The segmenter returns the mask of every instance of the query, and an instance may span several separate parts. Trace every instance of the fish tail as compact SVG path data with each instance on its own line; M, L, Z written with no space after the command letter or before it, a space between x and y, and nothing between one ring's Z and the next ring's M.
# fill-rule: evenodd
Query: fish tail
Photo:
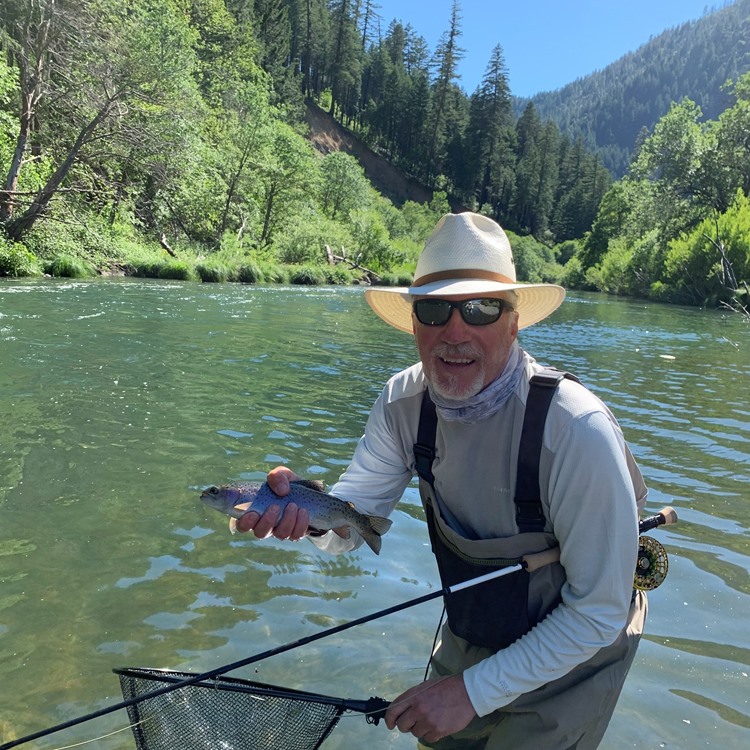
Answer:
M383 517L373 516L364 516L363 528L359 529L360 534L365 542L375 553L379 555L382 545L382 535L386 533L392 524L391 520Z

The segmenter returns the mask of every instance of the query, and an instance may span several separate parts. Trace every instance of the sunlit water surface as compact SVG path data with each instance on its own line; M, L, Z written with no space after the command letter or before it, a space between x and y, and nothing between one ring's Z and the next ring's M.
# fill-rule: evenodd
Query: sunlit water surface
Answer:
M143 666L206 671L437 590L437 577L416 489L408 489L378 558L367 548L334 559L308 544L230 536L225 518L199 503L198 488L230 480L262 479L268 469L283 462L304 475L332 483L348 463L372 402L389 376L416 359L411 338L388 328L369 311L359 289L258 287L126 280L0 282L0 738L6 741L107 706L122 699L112 667ZM647 632L602 748L742 748L750 746L750 577L750 406L750 327L741 316L574 294L552 318L522 333L522 344L542 361L572 370L607 401L619 419L650 486L649 513L672 503L681 518L678 526L652 532L670 552L667 582L651 594ZM421 679L441 609L432 601L254 664L232 675L347 698L392 697ZM413 738L367 725L360 714L345 715L325 748L414 748ZM128 727L122 710L28 745L42 749L66 746ZM134 747L130 729L89 745L114 750Z

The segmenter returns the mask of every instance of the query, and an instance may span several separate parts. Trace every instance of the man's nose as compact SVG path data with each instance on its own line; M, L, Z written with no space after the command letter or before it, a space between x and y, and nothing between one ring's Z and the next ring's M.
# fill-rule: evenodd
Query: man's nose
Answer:
M442 336L443 340L452 343L456 343L466 341L470 336L470 326L464 321L458 308L453 308L447 323L442 328Z

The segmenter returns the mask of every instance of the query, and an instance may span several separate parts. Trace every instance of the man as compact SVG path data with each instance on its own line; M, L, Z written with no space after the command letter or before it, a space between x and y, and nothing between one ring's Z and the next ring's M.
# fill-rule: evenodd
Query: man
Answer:
M563 302L564 289L551 284L517 284L510 244L501 228L486 216L466 213L443 216L425 245L410 289L369 289L365 296L372 309L391 326L414 334L420 362L390 379L376 402L350 466L330 492L355 503L360 512L388 516L416 471L431 540L443 583L452 583L510 563L528 554L559 547L559 560L532 573L521 571L446 598L447 621L433 659L430 679L406 691L393 702L386 715L387 726L420 737L421 747L497 750L585 750L599 746L638 644L646 612L645 596L632 590L638 543L638 514L647 492L615 419L601 401L573 379L546 379L547 388L535 385L542 368L517 344L518 331L547 317ZM309 533L307 513L290 505L283 515L273 506L262 517L250 511L237 522L240 530L298 540ZM536 432L539 446L529 449L524 425L527 403L538 403L540 388L552 398ZM348 536L331 531L312 540L318 547L337 554L362 543L353 529ZM286 494L293 472L280 466L269 473L269 483L279 495Z

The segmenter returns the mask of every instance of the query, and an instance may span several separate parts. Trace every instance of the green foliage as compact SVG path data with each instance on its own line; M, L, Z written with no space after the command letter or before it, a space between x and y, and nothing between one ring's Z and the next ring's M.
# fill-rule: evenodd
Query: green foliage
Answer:
M558 282L566 289L586 290L591 288L586 280L586 273L580 259L575 255L568 260L564 266Z
M21 243L6 241L0 235L0 276L21 277L27 277L38 276L42 274L42 266L36 256L31 252Z
M702 305L731 300L741 283L750 281L750 198L740 193L728 211L715 219L707 219L689 232L670 242L665 261L665 281L670 285L674 299L685 303Z
M213 260L206 260L196 264L195 271L200 279L204 282L217 283L221 283L229 281L233 276L233 269L229 265Z
M326 276L321 266L306 265L302 266L295 266L290 268L289 278L290 283L297 285L313 285L311 286L321 285L326 283Z
M159 278L161 269L164 263L163 261L151 259L138 259L131 263L131 272L133 276L148 278Z
M579 255L581 247L581 241L568 240L554 246L553 250L554 256L557 262L564 266L572 257Z
M387 287L407 287L411 286L413 279L412 275L403 273L399 274L395 273L384 273L380 278L376 285Z
M598 290L614 294L628 293L628 283L630 276L629 270L632 257L632 252L623 238L617 238L611 242L607 252L599 265L589 268L586 272L585 277L586 283Z
M244 283L257 283L263 280L263 274L259 265L255 263L243 263L237 267L235 274L237 281Z
M192 264L182 260L169 260L162 263L158 269L158 278L164 279L183 280L196 280L198 277Z
M91 265L77 257L61 255L46 263L44 267L44 272L52 276L58 277L75 278L87 278L95 275L95 271Z
M321 165L320 201L324 212L333 220L337 217L346 218L352 210L364 207L368 204L369 200L370 187L362 168L354 157L343 152L336 151L329 154L323 159Z
M8 65L4 56L0 56L0 165L8 163L13 146L14 125L13 108L14 97L17 91L17 82L12 68Z
M354 257L361 266L377 272L384 270L404 260L404 255L398 252L391 242L385 223L380 215L375 211L360 210L352 213L352 235L355 247Z
M326 259L326 246L330 247L335 254L340 255L342 248L351 250L353 242L352 236L345 225L330 219L312 210L305 210L289 217L276 234L273 245L276 256L281 263L296 264L320 263Z
M260 267L263 281L268 283L279 284L287 284L290 280L290 267L287 267L270 263L261 263Z
M551 248L539 242L529 235L522 237L511 232L507 232L512 247L516 270L516 274L519 281L535 283L545 282L554 280L561 274L556 265L554 253Z
M341 264L337 264L333 266L326 266L322 268L325 279L324 283L334 285L350 285L359 277L354 271Z

